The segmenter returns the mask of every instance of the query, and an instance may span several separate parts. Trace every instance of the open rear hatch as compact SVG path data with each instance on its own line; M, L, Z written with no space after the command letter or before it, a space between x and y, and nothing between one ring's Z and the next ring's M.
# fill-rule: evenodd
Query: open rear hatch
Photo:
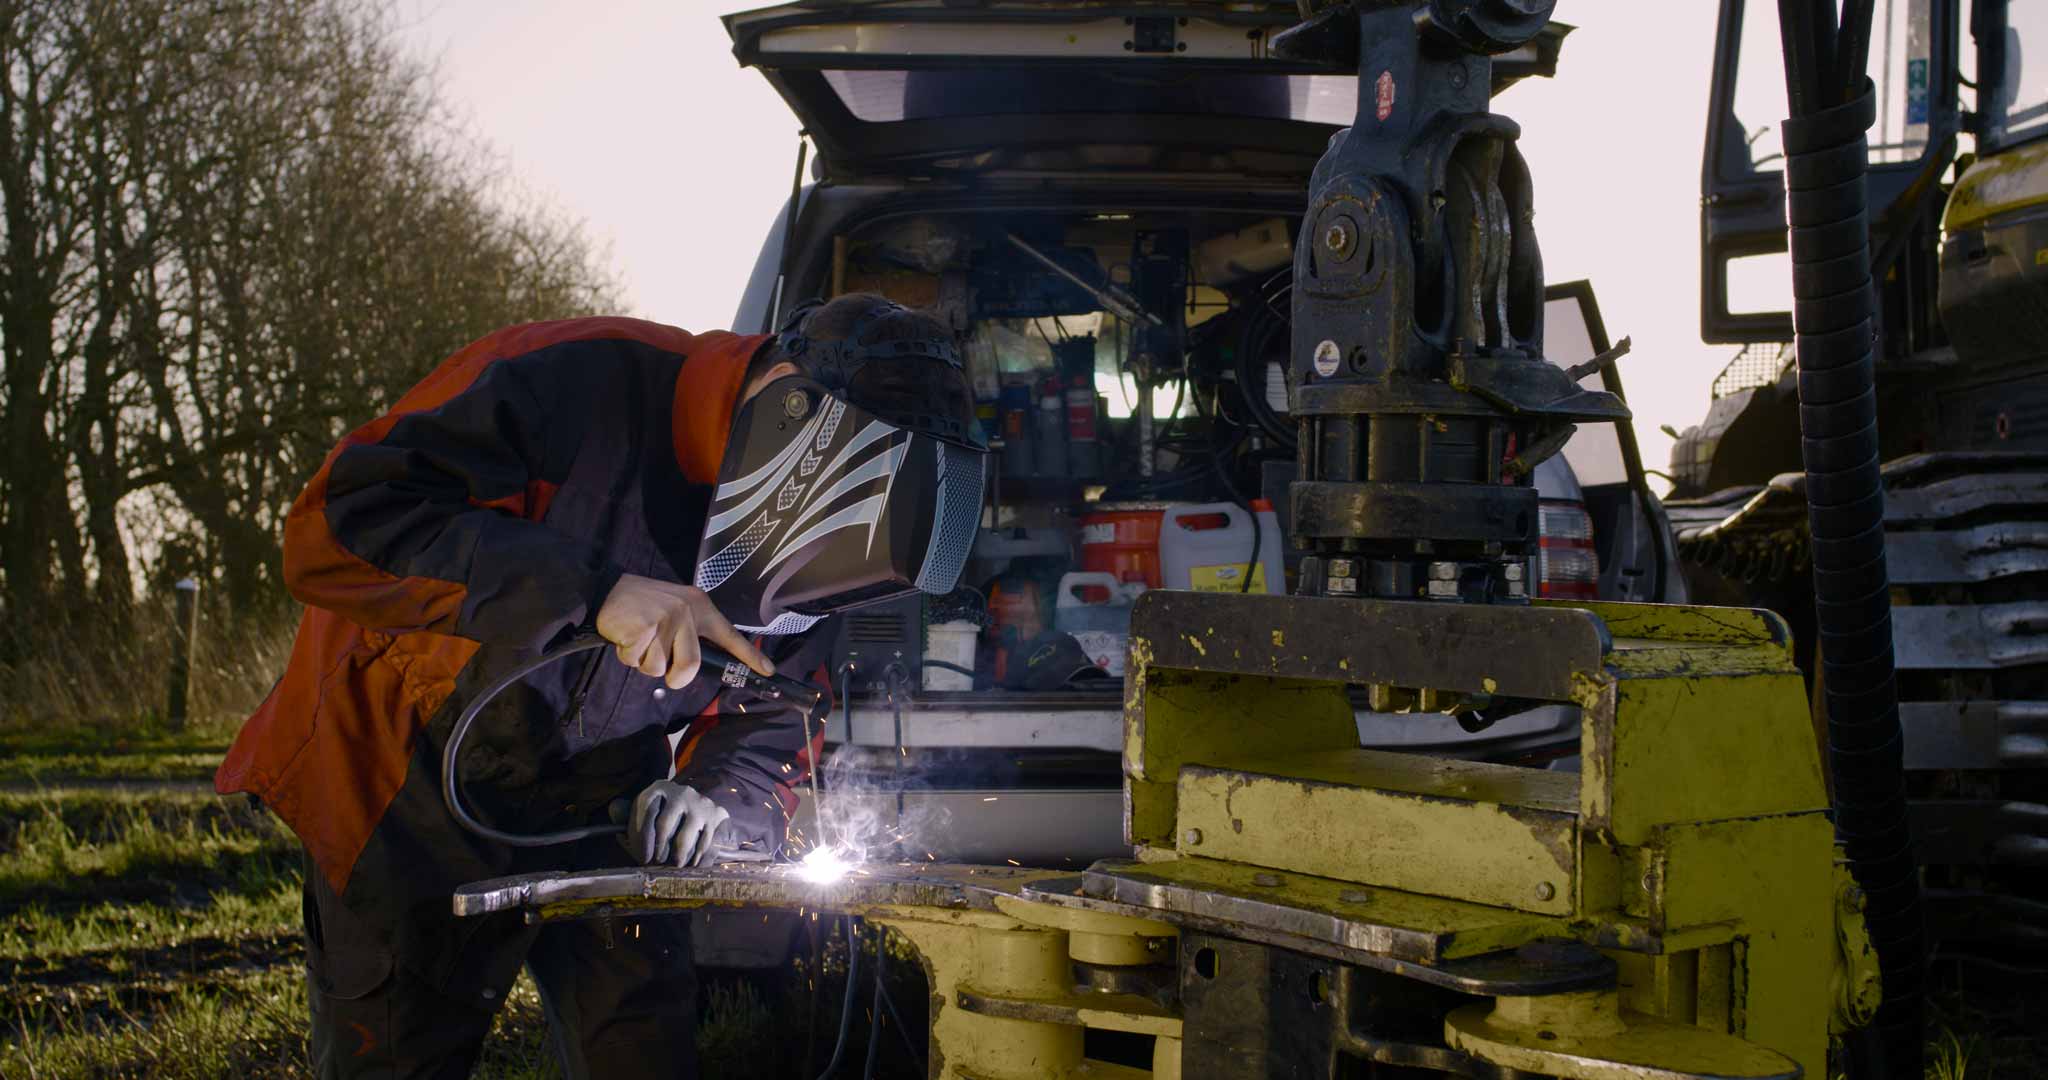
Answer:
M1357 99L1357 72L1280 58L1268 48L1272 39L1300 19L1295 2L1185 2L1146 5L998 0L967 6L952 0L845 0L833 3L791 3L725 16L739 62L759 68L792 108L818 148L824 177L837 180L890 175L934 177L951 173L1064 175L1169 174L1194 183L1253 178L1305 180L1333 132L1353 121ZM1531 46L1495 61L1497 88L1525 76L1552 73L1565 27L1555 23Z

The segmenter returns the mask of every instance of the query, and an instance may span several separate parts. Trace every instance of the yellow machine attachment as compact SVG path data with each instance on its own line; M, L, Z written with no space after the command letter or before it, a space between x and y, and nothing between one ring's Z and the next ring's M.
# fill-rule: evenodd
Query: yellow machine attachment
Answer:
M913 946L929 978L933 1077L1143 1076L1145 1070L1085 1060L1082 1033L1092 1027L1153 1036L1152 1076L1349 1076L1368 1063L1471 1077L1532 1073L1582 1078L1826 1077L1829 1031L1865 1023L1878 1002L1876 965L1863 936L1859 899L1834 846L1805 694L1780 619L1762 611L1664 606L1488 606L1153 591L1136 607L1126 701L1126 828L1137 858L1098 864L1083 874L953 866L869 866L833 885L808 884L786 867L548 875L477 884L456 897L464 915L523 908L534 919L607 917L732 903L859 913ZM1359 687L1370 700L1422 708L1512 700L1573 704L1582 711L1580 774L1360 749L1353 700Z
M1341 961L1374 956L1368 968L1490 999L1451 1004L1437 1033L1445 1049L1496 1066L1569 1077L1825 1075L1829 1028L1861 1024L1878 1003L1874 961L1863 941L1858 897L1837 856L1805 693L1782 621L1765 611L1649 605L1518 606L1151 593L1137 611L1126 702L1127 822L1137 861L1089 871L1089 892L1203 920L1203 925ZM1582 711L1580 774L1359 749L1348 685L1421 710L1486 699L1573 703ZM1203 994L1182 985L1190 1058L1228 1051L1204 1045ZM1331 1043L1375 1040L1369 1015L1340 1018ZM1386 1047L1365 1056L1388 1063L1420 1050Z

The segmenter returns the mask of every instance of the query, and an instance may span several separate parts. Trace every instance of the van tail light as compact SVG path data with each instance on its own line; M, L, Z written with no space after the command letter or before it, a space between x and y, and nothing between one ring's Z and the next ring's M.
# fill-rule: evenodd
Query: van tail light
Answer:
M1542 500L1539 507L1539 545L1537 575L1540 597L1570 600L1596 600L1599 572L1591 519L1582 503L1568 500Z

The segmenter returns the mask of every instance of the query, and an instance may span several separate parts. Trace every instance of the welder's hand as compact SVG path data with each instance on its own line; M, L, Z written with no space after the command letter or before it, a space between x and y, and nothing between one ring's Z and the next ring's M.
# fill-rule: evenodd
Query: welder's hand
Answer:
M607 596L598 613L594 627L603 638L615 645L619 661L651 677L664 677L668 688L680 689L696 676L700 660L699 637L710 641L763 676L775 673L768 659L729 623L701 589L626 573Z
M702 866L714 859L714 837L730 817L729 812L689 786L667 781L651 783L634 801L622 841L631 855L646 865Z

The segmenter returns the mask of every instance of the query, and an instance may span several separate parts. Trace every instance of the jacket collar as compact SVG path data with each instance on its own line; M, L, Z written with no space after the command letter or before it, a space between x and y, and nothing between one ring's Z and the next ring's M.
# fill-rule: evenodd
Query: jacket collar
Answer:
M672 420L672 440L676 460L685 477L694 484L715 484L748 366L755 353L771 339L771 335L739 335L726 332L712 332L697 335L677 377Z

